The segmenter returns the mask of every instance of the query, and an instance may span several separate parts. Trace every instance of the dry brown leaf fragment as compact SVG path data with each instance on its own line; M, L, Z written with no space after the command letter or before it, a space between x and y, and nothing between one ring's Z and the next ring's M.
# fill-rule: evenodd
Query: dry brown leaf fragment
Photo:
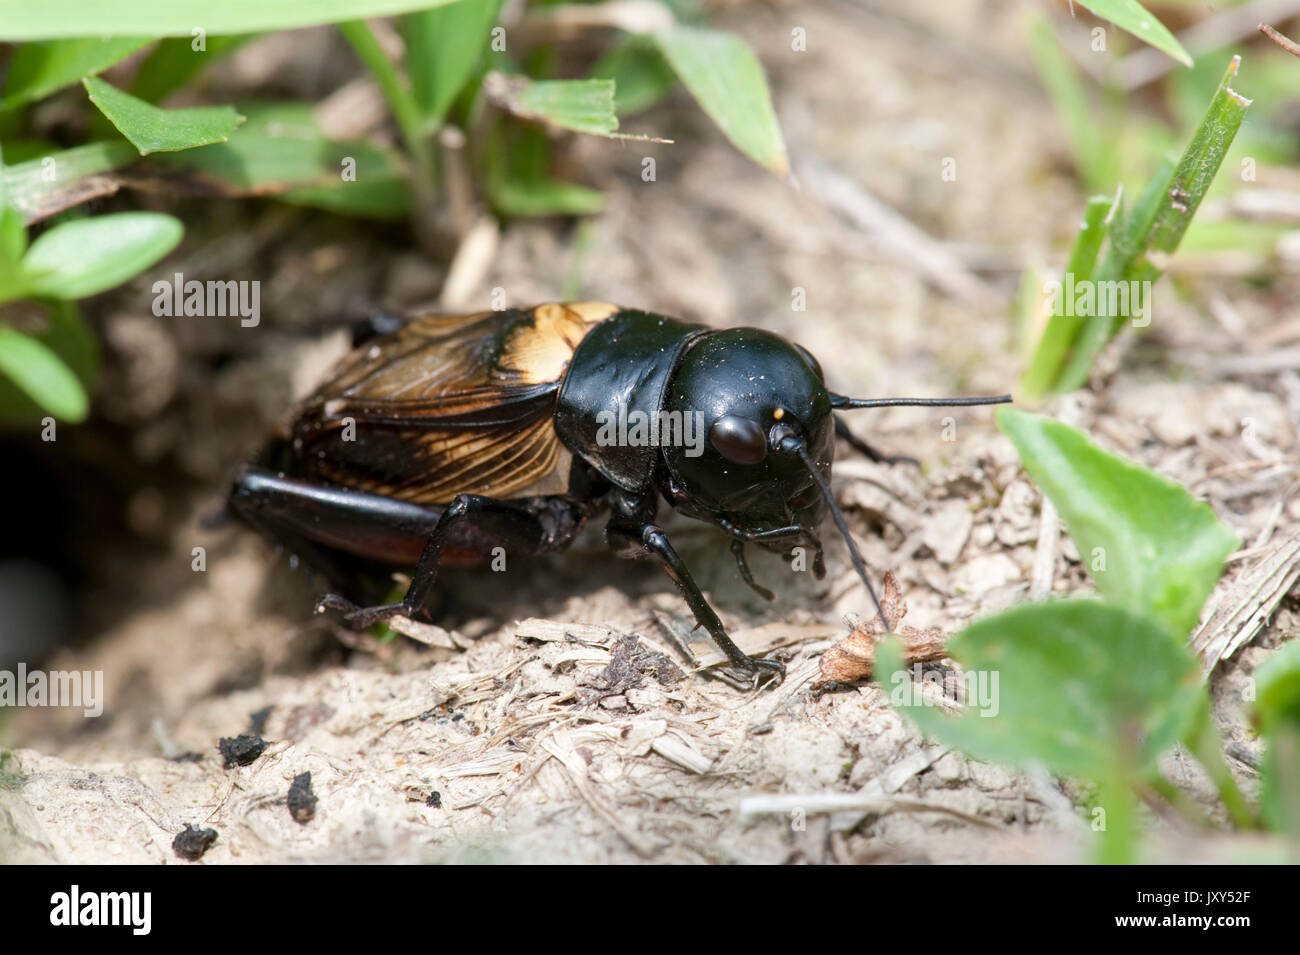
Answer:
M885 630L879 617L875 615L856 621L850 634L823 654L819 661L820 675L811 688L818 690L832 683L850 683L869 678L873 671L877 643L888 633L896 633L903 641L904 662L911 663L936 661L946 656L946 636L938 629L920 629L901 623L908 609L894 572L886 572L880 603L889 629Z

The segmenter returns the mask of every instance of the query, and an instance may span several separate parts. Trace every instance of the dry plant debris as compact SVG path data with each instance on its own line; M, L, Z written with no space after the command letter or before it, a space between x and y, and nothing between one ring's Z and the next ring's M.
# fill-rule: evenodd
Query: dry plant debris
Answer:
M910 664L937 661L946 656L946 636L937 628L920 629L901 623L908 610L896 576L891 570L884 575L881 604L888 627L887 631L877 615L850 620L853 628L850 635L826 651L819 660L820 677L812 684L815 691L831 684L848 684L872 677L877 644L889 633L896 633L904 643L904 661Z

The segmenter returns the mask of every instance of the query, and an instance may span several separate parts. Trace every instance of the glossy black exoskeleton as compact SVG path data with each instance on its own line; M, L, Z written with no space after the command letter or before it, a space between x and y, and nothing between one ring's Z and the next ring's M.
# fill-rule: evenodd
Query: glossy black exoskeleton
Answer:
M823 565L817 530L829 510L848 547L851 560L880 611L863 562L829 490L836 435L875 460L886 460L836 420L836 410L904 404L964 405L1006 402L1010 398L852 400L827 390L819 363L804 348L756 328L717 329L602 303L579 303L451 317L419 316L363 342L284 423L257 463L240 470L229 501L236 513L322 571L338 590L348 589L347 556L416 567L402 602L362 608L340 593L328 594L319 606L343 611L350 626L363 627L398 614L424 620L440 564L503 546L512 552L542 553L565 547L589 518L607 512L606 538L618 556L654 558L664 565L696 617L729 660L717 673L734 684L754 685L764 673L782 674L780 662L748 657L735 645L655 518L660 502L728 532L742 578L770 600L773 594L755 584L744 559L744 545L751 542L781 553L806 546L820 575Z

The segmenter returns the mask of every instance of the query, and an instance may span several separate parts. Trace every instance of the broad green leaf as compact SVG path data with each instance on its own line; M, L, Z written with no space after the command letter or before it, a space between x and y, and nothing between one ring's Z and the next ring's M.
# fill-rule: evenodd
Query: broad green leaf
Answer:
M632 35L622 39L614 45L596 62L591 71L591 77L612 80L615 84L615 112L620 117L625 117L650 107L663 98L677 83L677 78L652 39L646 36Z
M170 93L183 86L210 64L253 38L254 34L205 37L201 49L194 49L198 39L191 37L171 37L161 40L140 66L129 90L132 95L151 103L159 103Z
M494 209L503 215L511 217L535 217L557 215L589 215L603 211L605 200L604 194L598 190L576 184L547 179L509 179L489 186L488 197Z
M1277 725L1268 735L1262 769L1261 808L1265 823L1270 829L1287 834L1293 842L1300 843L1300 722L1288 721Z
M49 347L35 338L17 331L4 325L0 325L0 373L12 381L25 394L41 407L57 418L74 423L84 420L88 410L88 401L85 391L76 375Z
M1103 451L1076 430L1058 421L1005 407L998 410L996 421L1016 446L1026 471L1059 511L1099 591L1110 600L1133 613L1152 617L1178 638L1184 638L1197 623L1202 605L1219 577L1225 557L1239 546L1238 539L1205 502L1196 501L1184 488L1136 464Z
M23 271L29 294L61 299L77 299L98 293L122 283L157 262L178 244L184 232L180 221L169 215L147 212L125 212L60 223L41 235L32 244L23 261Z
M1077 0L1080 4L1100 17L1109 21L1154 47L1186 66L1193 66L1193 60L1186 50L1160 21L1135 0Z
M1270 828L1300 840L1300 641L1292 640L1268 657L1255 672L1257 698L1254 706L1260 728L1266 742L1261 799L1264 818Z
M406 44L405 61L414 96L426 121L432 126L440 125L455 98L468 81L481 58L489 33L497 18L501 0L458 0L446 5L406 16L401 23Z
M28 224L100 195L111 193L117 186L110 181L105 181L101 190L91 188L101 173L126 165L138 159L138 153L127 141L93 143L60 151L54 151L47 155L5 167L4 176L10 203L20 212Z
M91 100L124 136L144 155L155 152L173 152L226 141L245 118L229 106L197 107L177 109L162 109L122 91L97 77L86 77L83 83Z
M117 0L108 3L97 0L27 0L5 4L0 15L0 41L21 41L84 36L115 37L139 35L191 37L194 30L202 30L207 36L272 31L356 19L390 16L441 5L451 0L224 0L220 4L205 0Z
M756 56L744 40L730 33L697 27L679 26L653 35L658 47L683 83L699 104L737 148L761 165L782 176L788 172L788 160L784 141L761 66Z
M76 376L85 392L91 394L98 379L99 367L99 350L95 336L79 312L76 303L52 299L31 303L46 312L47 321L44 328L25 333L55 354ZM0 374L0 427L29 428L50 412L5 375Z
M340 213L392 220L406 216L410 205L409 188L398 157L391 151L362 142L342 142L325 139L316 125L311 104L301 103L240 103L239 110L248 116L248 122L231 141L182 152L159 155L158 159L180 166L225 194L236 196L274 196L290 203L324 208Z
M13 56L0 105L0 111L37 99L89 76L95 75L151 42L152 37L120 37L111 39L80 37L41 43L25 43L17 47ZM0 36L10 12L0 13Z
M596 79L525 81L521 78L510 78L514 86L509 95L510 108L516 115L544 122L556 127L594 135L606 136L618 129L618 120L614 111L614 85L613 81Z
M879 646L879 683L895 705L906 711L922 731L977 758L1025 767L1043 763L1054 772L1097 780L1153 772L1157 759L1190 731L1204 707L1205 697L1196 660L1180 641L1151 620L1099 602L1080 600L1021 606L973 624L948 642L949 655L962 665L967 706L956 718L922 701L902 663L897 640L890 639Z
M1256 686L1256 697L1254 705L1261 727L1266 731L1286 720L1300 725L1300 640L1292 640L1270 655L1257 669L1254 675Z

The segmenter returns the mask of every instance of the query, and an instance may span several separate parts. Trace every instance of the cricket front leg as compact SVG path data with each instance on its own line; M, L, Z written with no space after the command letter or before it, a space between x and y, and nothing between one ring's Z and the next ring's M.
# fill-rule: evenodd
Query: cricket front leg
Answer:
M654 523L628 524L612 521L607 528L607 539L617 554L626 557L653 557L661 562L688 604L698 624L706 630L718 648L727 658L729 662L716 668L716 675L737 688L748 689L756 687L767 679L774 679L778 684L784 679L785 669L781 662L747 656L728 636L724 627L662 529Z

